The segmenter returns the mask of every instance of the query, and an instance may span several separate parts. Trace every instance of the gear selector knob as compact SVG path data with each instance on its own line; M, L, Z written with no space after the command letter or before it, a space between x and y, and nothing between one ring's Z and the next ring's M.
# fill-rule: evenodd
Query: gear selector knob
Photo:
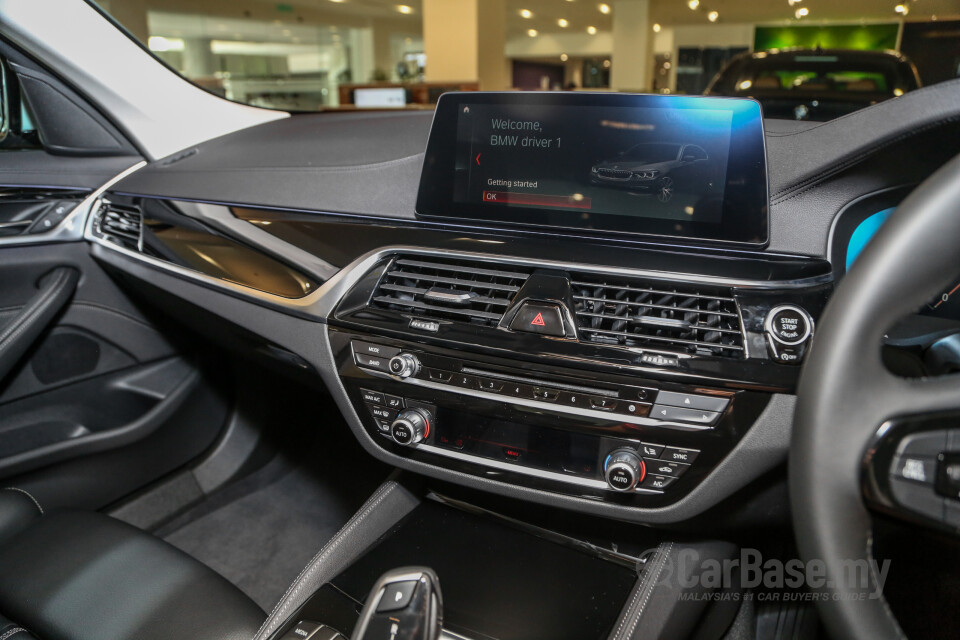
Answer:
M377 581L369 595L352 636L352 640L438 640L442 626L442 599L437 576L431 569L424 567L404 567L387 572Z

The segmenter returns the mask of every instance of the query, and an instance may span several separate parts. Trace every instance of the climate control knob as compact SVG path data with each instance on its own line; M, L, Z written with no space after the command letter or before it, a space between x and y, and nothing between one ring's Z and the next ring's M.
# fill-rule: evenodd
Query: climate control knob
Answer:
M388 366L390 373L398 377L405 378L416 375L420 369L420 363L415 355L407 353L401 353L390 359Z
M429 411L419 408L411 408L401 412L391 425L391 436L396 443L405 446L413 446L429 437L432 417Z
M626 448L615 450L608 455L604 465L604 475L607 482L612 489L619 491L631 491L643 481L646 471L644 462L637 451Z

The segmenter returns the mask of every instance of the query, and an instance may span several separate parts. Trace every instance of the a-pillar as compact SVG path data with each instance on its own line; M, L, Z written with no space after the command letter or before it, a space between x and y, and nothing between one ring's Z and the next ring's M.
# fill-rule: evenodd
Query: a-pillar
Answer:
M618 91L632 91L636 92L649 91L651 86L650 80L652 71L652 26L649 19L649 0L616 0L613 4L613 43L611 77L611 88Z
M143 43L147 43L149 35L147 0L112 0L104 4L104 9L108 11L114 19L122 25L135 37Z
M423 29L426 60L426 81L431 82L478 82L482 90L503 90L510 86L509 64L505 56L506 36L506 0L423 0Z

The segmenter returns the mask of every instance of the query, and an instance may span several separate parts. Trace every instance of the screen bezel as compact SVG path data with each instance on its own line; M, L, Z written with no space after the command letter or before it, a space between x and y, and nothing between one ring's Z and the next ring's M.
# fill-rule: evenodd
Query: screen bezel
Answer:
M753 247L765 246L769 239L767 170L761 108L758 102L745 98L594 93L586 92L457 92L442 95L437 105L425 155L415 211L418 217L451 221L490 222L511 226L545 228L556 230L680 239L699 242L745 245ZM731 138L720 223L682 222L652 218L609 215L590 216L586 221L568 211L476 203L455 202L454 197L455 167L458 148L457 131L461 106L474 104L543 107L620 107L674 109L708 109L732 112Z

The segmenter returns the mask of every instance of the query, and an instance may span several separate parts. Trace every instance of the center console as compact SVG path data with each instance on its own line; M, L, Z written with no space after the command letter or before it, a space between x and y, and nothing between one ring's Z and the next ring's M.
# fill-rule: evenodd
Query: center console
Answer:
M716 277L708 284L691 274L671 276L629 271L606 272L597 267L516 261L504 256L437 254L409 250L385 253L343 298L328 331L339 379L367 434L382 452L443 470L598 501L649 509L674 503L693 491L730 452L759 417L774 393L791 391L830 285L817 277L767 282L743 280L721 284Z

